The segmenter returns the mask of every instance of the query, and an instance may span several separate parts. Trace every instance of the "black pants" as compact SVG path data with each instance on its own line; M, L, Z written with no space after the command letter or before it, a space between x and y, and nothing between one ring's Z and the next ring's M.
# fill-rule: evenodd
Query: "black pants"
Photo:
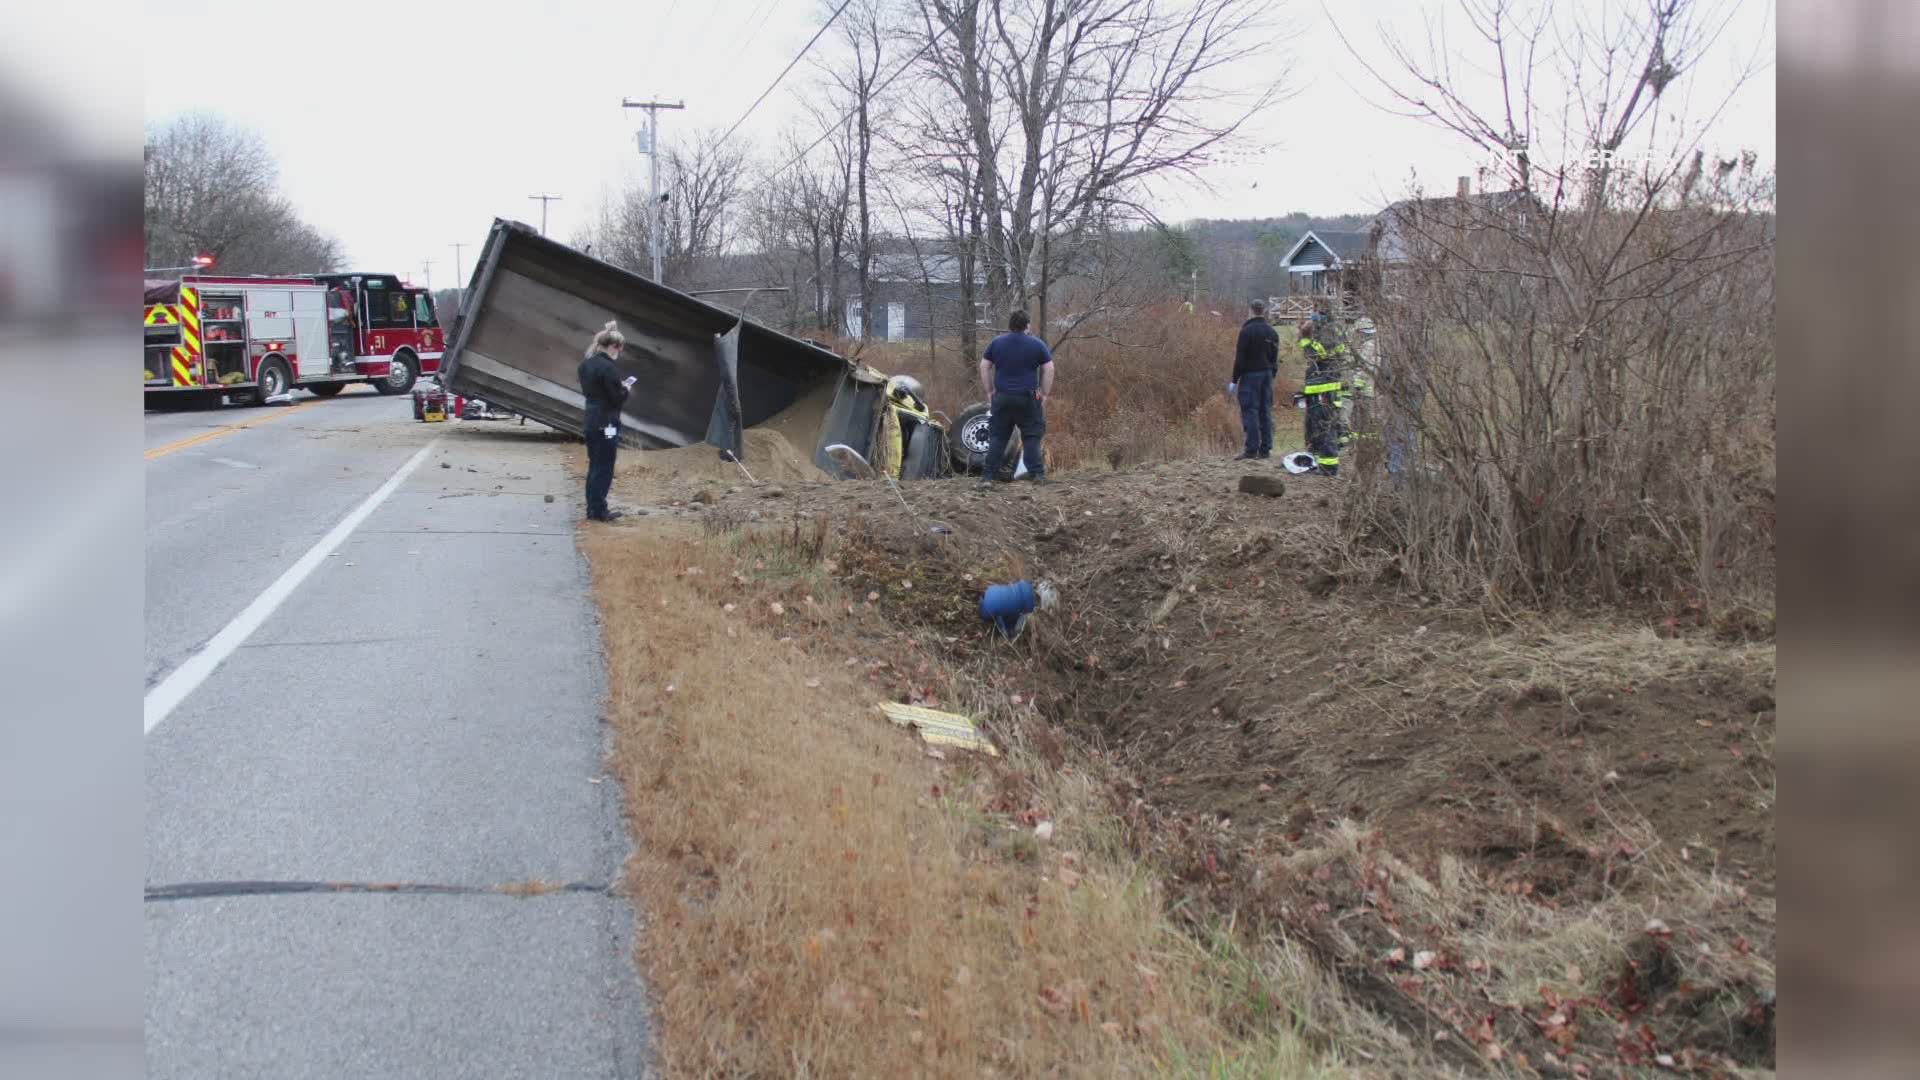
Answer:
M985 464L984 478L997 480L1013 430L1017 427L1022 437L1021 453L1027 472L1037 478L1044 474L1044 461L1041 450L1041 440L1045 432L1043 406L1034 393L1030 392L995 392L990 402L989 443Z
M1237 397L1246 438L1245 454L1250 457L1268 457L1272 450L1272 421L1273 373L1265 370L1242 374L1237 383Z
M606 424L590 424L584 433L588 452L588 465L585 484L587 518L595 520L606 520L609 510L607 500L614 474L618 444L617 429L615 437L609 439L605 433Z
M1337 473L1340 457L1339 416L1333 391L1307 395L1305 422L1305 432L1309 448L1315 457L1316 463L1321 471L1331 474Z

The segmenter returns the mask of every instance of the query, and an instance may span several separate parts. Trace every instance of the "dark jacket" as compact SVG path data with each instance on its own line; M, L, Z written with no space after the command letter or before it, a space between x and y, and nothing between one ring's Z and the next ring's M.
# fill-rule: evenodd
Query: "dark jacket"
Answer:
M617 426L622 406L629 393L620 373L609 356L604 351L597 351L582 359L578 371L581 391L585 400L585 428L589 431L612 424Z
M1258 372L1278 372L1279 339L1277 333L1264 316L1254 316L1244 323L1239 334L1232 377L1235 382L1246 374Z

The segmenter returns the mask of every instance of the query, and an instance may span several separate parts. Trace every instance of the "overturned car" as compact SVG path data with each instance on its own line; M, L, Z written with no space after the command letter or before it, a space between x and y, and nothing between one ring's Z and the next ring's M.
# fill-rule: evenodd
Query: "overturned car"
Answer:
M621 416L621 442L641 449L669 449L704 443L750 467L746 431L772 422L785 425L798 449L830 476L846 478L870 473L913 480L945 475L953 466L945 426L929 407L916 380L873 372L816 343L791 337L558 243L519 222L496 220L475 267L439 380L447 392L486 402L564 432L577 433L583 426L584 402L576 378L582 345L610 318L617 321L628 343L616 366L638 380Z

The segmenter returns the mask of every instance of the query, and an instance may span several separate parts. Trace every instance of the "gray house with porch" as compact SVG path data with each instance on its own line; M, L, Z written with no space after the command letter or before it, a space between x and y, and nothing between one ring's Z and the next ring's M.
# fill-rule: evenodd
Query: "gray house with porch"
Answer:
M984 282L976 277L974 309L965 310L958 259L948 253L896 251L875 254L870 265L868 296L872 320L872 336L885 341L922 341L956 336L967 318L979 323L978 301L984 292ZM846 325L849 336L860 336L865 328L867 312L863 311L857 293L857 266L845 260L842 280L849 297L846 303Z

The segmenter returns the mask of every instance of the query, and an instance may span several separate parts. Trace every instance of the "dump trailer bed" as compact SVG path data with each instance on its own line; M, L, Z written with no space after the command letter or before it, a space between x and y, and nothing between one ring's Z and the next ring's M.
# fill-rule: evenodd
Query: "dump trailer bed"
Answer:
M441 381L452 392L504 407L567 433L583 431L584 406L576 370L590 339L610 318L617 321L627 343L617 367L638 379L623 411L622 442L655 450L704 442L742 454L743 430L773 417L826 381L839 384L838 398L858 394L866 380L856 378L853 364L828 349L780 333L544 237L524 223L496 219L471 278L452 346L443 359ZM849 400L835 410L841 424L860 430L865 424ZM824 442L848 440L823 430ZM801 450L819 457L817 445Z

